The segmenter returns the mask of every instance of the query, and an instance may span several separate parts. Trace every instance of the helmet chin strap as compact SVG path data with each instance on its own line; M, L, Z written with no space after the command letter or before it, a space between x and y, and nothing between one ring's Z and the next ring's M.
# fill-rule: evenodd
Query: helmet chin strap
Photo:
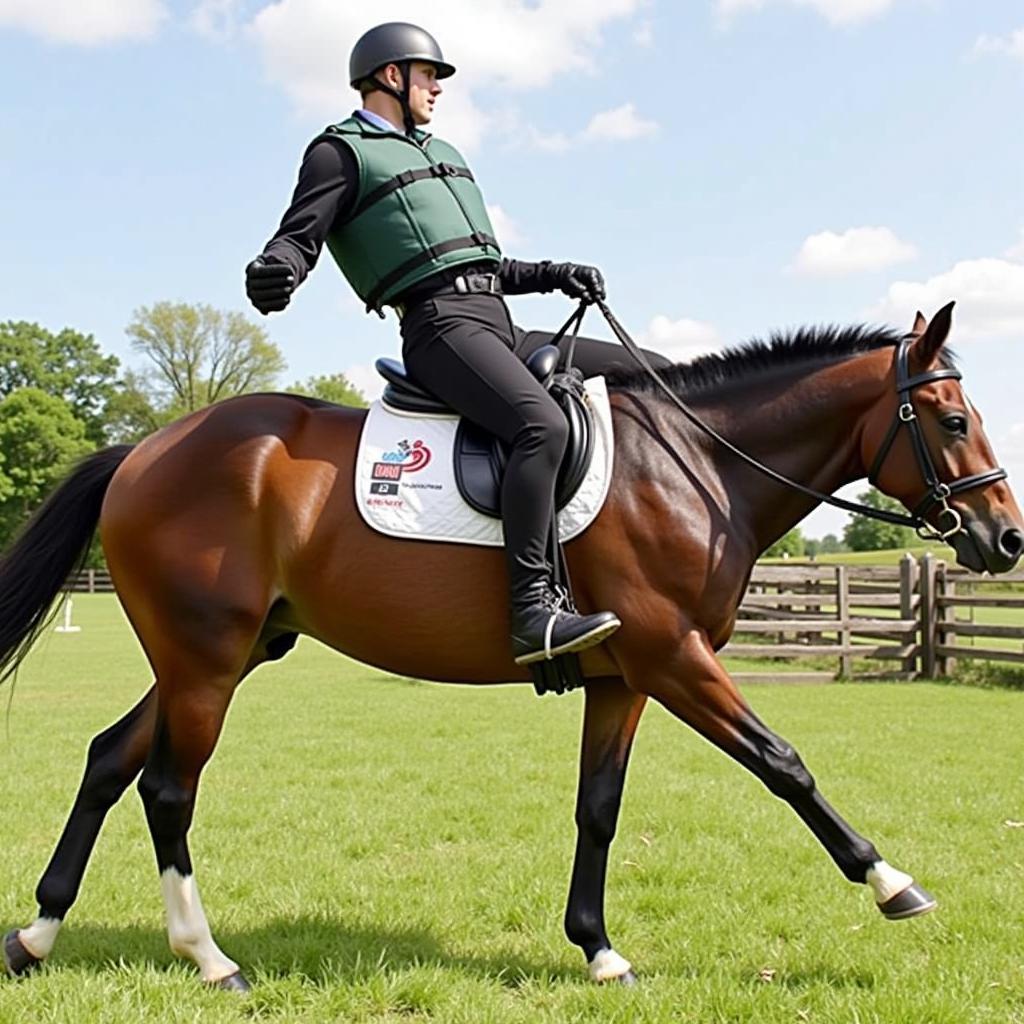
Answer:
M414 133L416 125L410 106L411 61L403 61L397 64L402 74L402 89L398 90L374 76L367 80L372 88L390 95L398 101L402 109L405 133L411 137Z

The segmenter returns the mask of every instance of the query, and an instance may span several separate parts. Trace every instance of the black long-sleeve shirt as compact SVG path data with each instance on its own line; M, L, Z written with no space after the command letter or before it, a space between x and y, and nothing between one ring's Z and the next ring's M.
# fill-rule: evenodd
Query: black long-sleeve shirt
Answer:
M327 236L332 229L343 224L352 213L358 189L358 169L354 155L344 142L323 138L308 147L302 162L291 204L283 216L278 230L266 245L263 254L268 261L287 264L294 272L297 286L305 279L316 264ZM499 272L502 288L506 294L522 294L553 290L548 261L537 263L502 258Z

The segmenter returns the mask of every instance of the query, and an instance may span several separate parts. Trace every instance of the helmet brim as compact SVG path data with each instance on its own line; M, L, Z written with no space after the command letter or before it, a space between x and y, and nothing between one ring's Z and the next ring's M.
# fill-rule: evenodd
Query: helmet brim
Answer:
M376 72L392 63L397 64L407 61L412 62L420 62L430 64L435 67L437 80L450 78L455 74L457 69L452 65L446 62L440 61L430 55L418 55L414 54L389 60L375 68L368 74L352 80L350 84L354 88L358 88L360 83L365 79L374 76Z

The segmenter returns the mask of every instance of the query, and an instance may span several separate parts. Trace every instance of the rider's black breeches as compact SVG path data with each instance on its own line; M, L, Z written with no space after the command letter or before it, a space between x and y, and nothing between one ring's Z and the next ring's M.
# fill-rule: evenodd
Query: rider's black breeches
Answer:
M555 479L567 442L567 423L559 407L514 352L514 331L501 296L485 295L446 295L420 301L409 308L402 322L403 360L412 377L459 412L505 441L511 448L501 493L506 549L513 584L547 572L546 547L552 512Z

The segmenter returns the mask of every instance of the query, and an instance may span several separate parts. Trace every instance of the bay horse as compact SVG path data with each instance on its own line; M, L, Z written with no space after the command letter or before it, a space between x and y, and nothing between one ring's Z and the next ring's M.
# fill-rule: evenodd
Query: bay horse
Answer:
M228 989L248 989L240 967L216 945L202 909L187 842L200 773L215 747L230 700L240 682L258 665L284 655L303 633L354 658L402 676L477 684L527 680L508 650L503 558L496 549L390 539L369 530L353 505L353 462L365 413L288 395L256 395L224 401L171 424L134 447L113 447L85 459L46 501L0 563L0 669L15 670L98 525L117 595L147 655L156 681L135 707L90 743L83 781L61 838L36 890L39 912L32 924L7 934L3 953L10 973L24 974L46 958L73 903L105 815L136 776L155 848L173 952L195 961L204 980ZM849 881L867 885L885 916L906 919L931 909L936 903L909 875L893 867L827 803L795 749L756 717L715 654L729 639L755 558L810 511L817 499L768 480L696 429L644 374L626 372L610 380L616 450L611 491L596 521L566 551L579 607L615 609L624 624L605 644L582 653L585 702L576 820L577 840L565 922L567 937L582 949L594 981L634 981L631 964L614 949L604 922L605 877L631 744L646 703L652 698L744 767L797 813ZM944 529L962 566L996 573L1011 570L1024 548L1022 516L944 346L951 327L951 303L928 322L919 314L910 334L864 327L803 329L665 370L662 378L711 428L795 481L827 493L871 473L880 489L914 509L927 489L915 436L938 477L942 501L923 514L935 526L954 512L957 530ZM387 624L402 620L400 638Z

